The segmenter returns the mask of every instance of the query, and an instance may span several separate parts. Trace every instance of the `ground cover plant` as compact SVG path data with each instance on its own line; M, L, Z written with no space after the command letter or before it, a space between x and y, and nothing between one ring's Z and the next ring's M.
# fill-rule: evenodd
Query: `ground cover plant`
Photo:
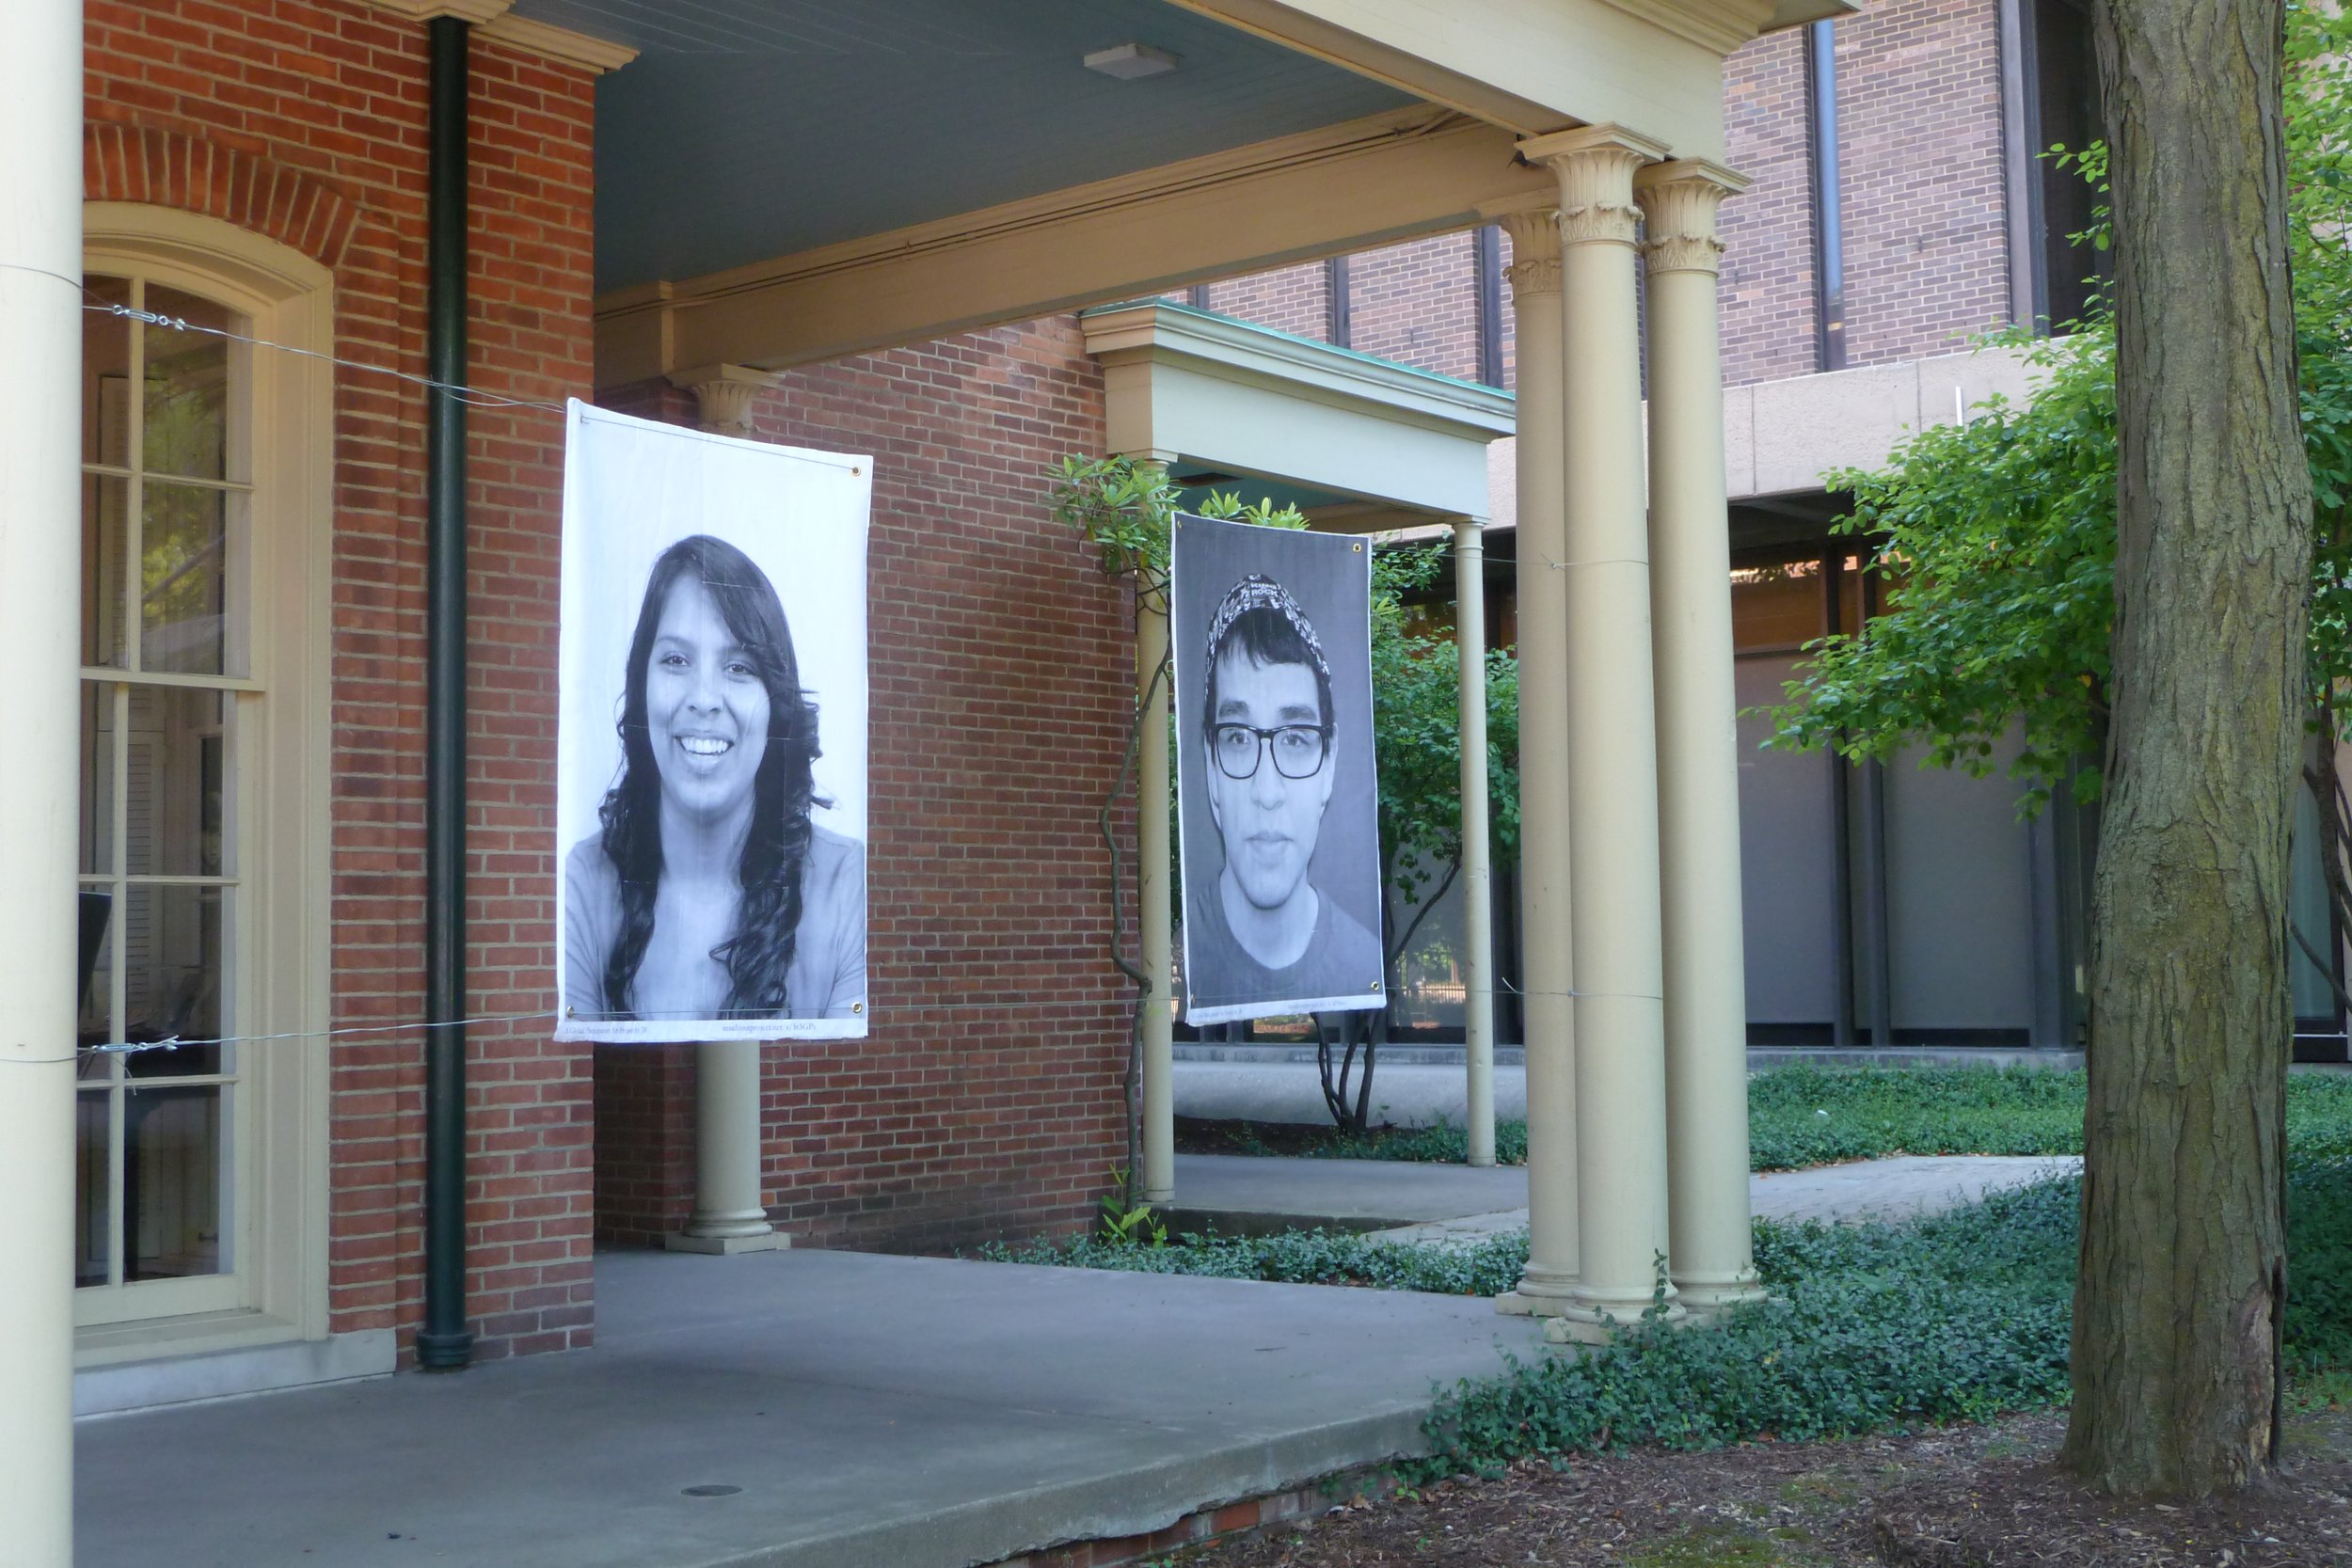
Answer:
M1980 1202L1903 1224L1756 1223L1756 1263L1774 1299L1733 1313L1704 1333L1629 1323L1606 1353L1566 1348L1505 1363L1496 1377L1462 1383L1440 1396L1427 1428L1435 1451L1409 1473L1421 1481L1457 1472L1485 1473L1529 1455L1554 1458L1629 1448L1698 1450L1761 1437L1808 1442L1923 1422L1979 1419L2061 1403L2067 1396L2068 1318L2076 1250L2080 1183L2071 1177L1997 1192ZM1514 1284L1527 1253L1524 1231L1470 1244L1414 1245L1322 1230L1248 1238L1185 1236L1161 1245L1096 1238L985 1247L982 1257L1000 1261L1486 1295ZM2289 1254L2294 1273L2284 1328L2288 1370L2308 1379L2352 1367L2352 1151L2294 1155L2289 1173Z
M1752 1166L1759 1172L1904 1154L2055 1155L2081 1153L2086 1083L2084 1073L2035 1068L1946 1067L1882 1069L1825 1067L1799 1064L1752 1073L1749 1086ZM1179 1126L1186 1151L1462 1163L1467 1157L1466 1134L1458 1127L1381 1128L1361 1135L1304 1124L1193 1122ZM2352 1156L2352 1075L2297 1073L2287 1084L2287 1138L2290 1148L2307 1155ZM1524 1164L1527 1128L1521 1120L1498 1123L1496 1154L1502 1164Z

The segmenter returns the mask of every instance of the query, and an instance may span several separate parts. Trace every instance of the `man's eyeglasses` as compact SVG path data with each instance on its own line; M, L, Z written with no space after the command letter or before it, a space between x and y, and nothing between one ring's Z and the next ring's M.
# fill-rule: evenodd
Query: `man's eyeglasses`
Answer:
M1278 775L1297 781L1314 776L1322 768L1328 752L1333 727L1329 725L1294 724L1266 729L1238 723L1217 723L1210 728L1211 750L1222 774L1237 781L1252 779L1261 765L1262 754L1270 750Z

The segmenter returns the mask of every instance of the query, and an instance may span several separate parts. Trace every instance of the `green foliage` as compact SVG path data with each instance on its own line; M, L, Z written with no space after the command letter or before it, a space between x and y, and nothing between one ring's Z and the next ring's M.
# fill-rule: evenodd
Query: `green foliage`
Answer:
M2113 324L2100 300L2068 338L2034 341L2018 328L1988 334L1987 344L2026 347L2036 369L2036 396L2024 407L1994 398L1971 410L1967 424L1918 430L1895 450L1885 469L1832 473L1829 487L1853 496L1853 511L1838 531L1872 541L1872 566L1899 588L1889 610L1862 633L1821 639L1773 717L1776 745L1882 759L1916 745L1928 763L1989 775L2013 724L2024 742L2009 768L2029 814L2069 783L2077 800L2095 799L2113 594L2116 460ZM2288 7L2288 144L2290 222L2305 435L2318 504L2309 674L2320 722L2352 739L2344 686L2352 672L2352 79L2345 71L2352 20L2310 3ZM2104 147L2051 152L2105 195ZM2106 247L2106 209L2100 205L2084 241Z
M1697 1331L1661 1326L1651 1313L1619 1330L1613 1347L1565 1349L1527 1361L1508 1356L1501 1376L1463 1382L1443 1395L1425 1428L1437 1452L1406 1470L1414 1481L1459 1471L1487 1472L1520 1455L1564 1456L1636 1446L1695 1450L1762 1436L1797 1442L1921 1421L1968 1419L2058 1403L2067 1397L2068 1330L2077 1235L2079 1182L2066 1179L1997 1193L1979 1203L1905 1225L1756 1224L1756 1264L1773 1297ZM2352 1362L2352 1291L2339 1286L2352 1259L2352 1164L2297 1155L2289 1162L2289 1253L2298 1260L2285 1321L2289 1367L2306 1378Z
M1974 1067L1873 1069L1794 1065L1751 1074L1749 1082L1751 1168L1766 1171L1906 1154L2062 1155L2081 1153L2087 1081L2081 1071ZM2352 1161L2352 1076L2296 1073L2287 1083L2288 1147L2299 1157ZM1352 1134L1336 1131L1304 1152L1311 1157L1462 1164L1468 1157L1464 1130L1441 1125ZM1507 1165L1525 1163L1527 1131L1524 1121L1503 1120L1497 1125L1497 1159Z
M1105 1244L1123 1247L1164 1247L1168 1241L1165 1224L1158 1219L1151 1204L1129 1196L1133 1189L1126 1168L1115 1168L1111 1171L1113 1185L1101 1200L1100 1241Z
M1186 1234L1164 1247L1136 1247L1087 1237L983 1245L977 1256L992 1261L1304 1284L1329 1284L1458 1295L1493 1295L1512 1288L1525 1265L1528 1241L1523 1230L1475 1243L1437 1246L1376 1241L1359 1234L1316 1229L1253 1238Z
M1450 561L1440 546L1381 551L1375 562L1371 658L1375 705L1375 742L1380 844L1384 884L1416 903L1441 891L1457 871L1462 858L1460 797L1459 657L1454 637L1420 631L1405 601L1409 594L1439 586L1450 577ZM1491 649L1486 656L1489 845L1495 860L1507 863L1517 855L1518 821L1518 665L1510 652ZM1393 970L1411 932L1390 931L1387 955Z

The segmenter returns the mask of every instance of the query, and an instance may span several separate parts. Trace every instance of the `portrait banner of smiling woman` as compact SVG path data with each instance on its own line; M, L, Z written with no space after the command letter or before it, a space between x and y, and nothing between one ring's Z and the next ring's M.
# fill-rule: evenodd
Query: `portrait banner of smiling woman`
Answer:
M630 418L571 401L568 411L562 546L557 801L559 1039L622 1042L864 1037L866 1034L867 546L872 460L754 442Z
M1177 519L1172 545L1172 708L1177 740L1184 1020L1198 1023L1383 1006L1380 890L1370 660L1370 544L1358 538L1184 517Z

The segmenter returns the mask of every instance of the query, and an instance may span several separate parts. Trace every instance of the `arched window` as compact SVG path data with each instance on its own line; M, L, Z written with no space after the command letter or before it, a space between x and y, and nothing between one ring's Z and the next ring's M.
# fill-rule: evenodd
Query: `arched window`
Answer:
M85 1054L78 1073L75 1274L86 1351L152 1354L158 1326L201 1324L201 1340L312 1337L324 1332L325 1262L312 1234L326 1200L323 1038L240 1041L239 1037L311 1034L326 1023L326 594L331 381L316 363L244 340L326 348L331 298L325 270L271 242L183 212L91 203L85 280L92 301L129 312L87 311L84 335L83 603L79 864L83 922L80 1044L119 1048Z

